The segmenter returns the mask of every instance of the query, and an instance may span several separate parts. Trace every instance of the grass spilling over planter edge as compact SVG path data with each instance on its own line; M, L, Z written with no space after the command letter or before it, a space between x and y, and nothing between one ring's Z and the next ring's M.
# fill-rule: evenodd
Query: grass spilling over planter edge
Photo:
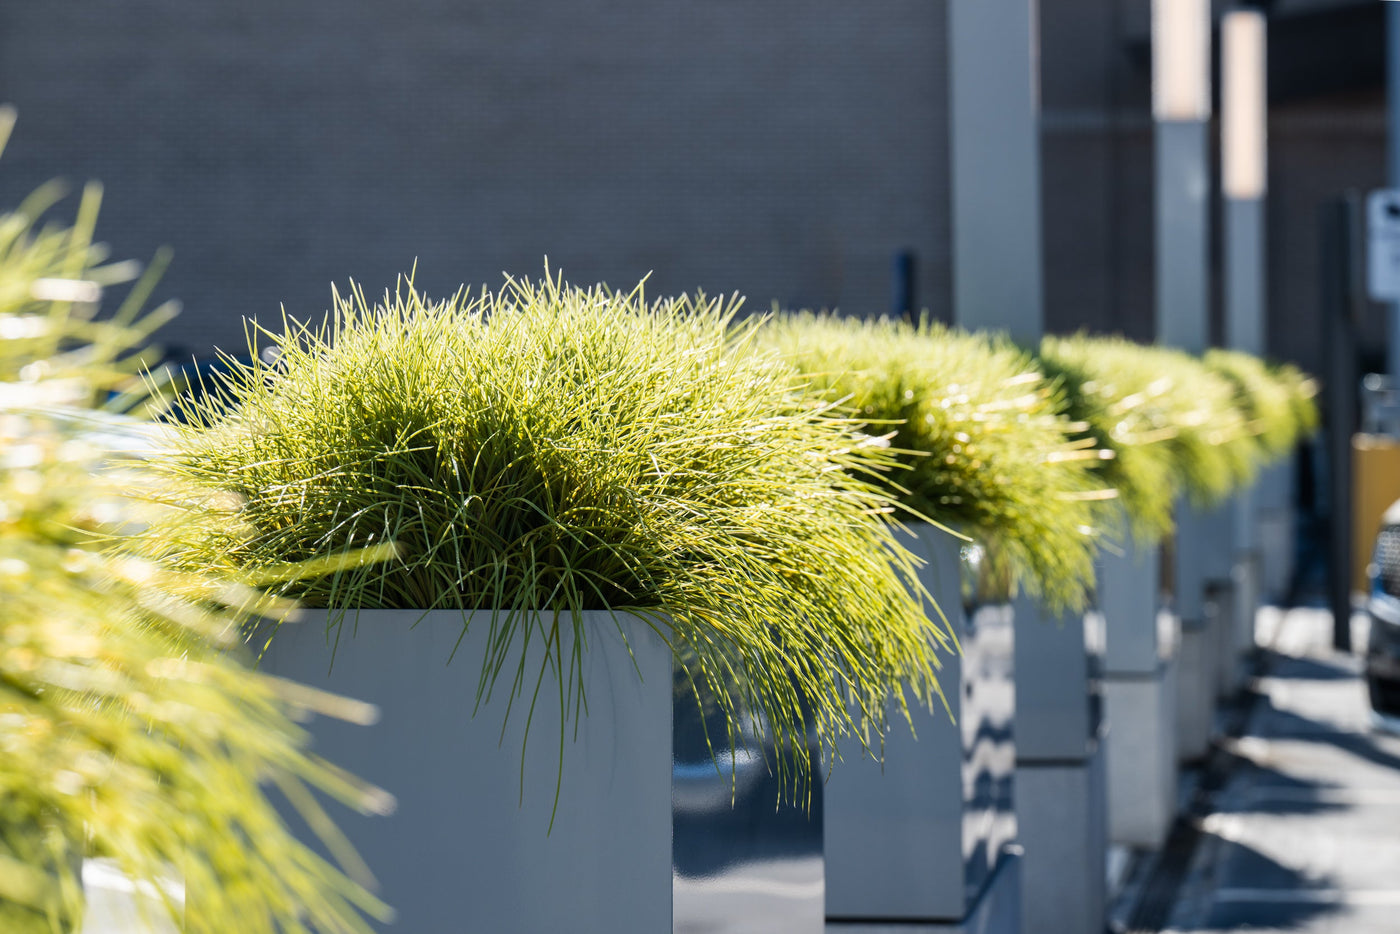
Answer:
M188 402L173 469L186 480L240 497L239 515L255 533L187 542L185 559L253 572L390 541L399 557L300 583L288 593L329 608L494 609L491 656L457 662L480 672L484 692L504 673L523 705L553 680L568 712L581 713L576 658L551 657L539 670L520 674L500 668L514 647L531 638L556 647L555 626L580 626L579 613L590 608L634 612L650 620L688 662L692 681L730 714L731 743L754 723L784 751L777 766L788 779L807 778L809 735L829 749L838 735L884 728L887 708L937 704L939 653L953 647L953 636L928 621L913 562L882 519L897 507L876 480L894 465L889 453L803 391L803 378L774 354L755 350L751 328L732 325L737 304L685 298L648 302L642 290L579 289L547 276L540 284L511 279L498 291L429 302L407 280L373 307L359 290L336 300L332 318L316 328L287 321L284 333L259 335L277 361L234 367L210 399Z
M927 321L916 324L891 320L865 321L828 314L796 313L777 316L762 327L761 340L801 368L813 391L862 421L870 435L887 436L903 469L887 476L892 492L909 508L937 522L958 528L987 547L988 557L1005 562L1015 583L1056 611L1083 607L1086 586L1092 585L1096 535L1096 504L1114 495L1093 474L1090 466L1102 456L1091 443L1071 438L1076 428L1061 413L1056 391L1027 353L996 337L958 332Z
M1264 360L1243 352L1216 348L1209 350L1202 359L1206 368L1228 380L1236 389L1236 404L1246 419L1248 428L1260 448L1259 457L1264 462L1276 460L1291 450L1301 436L1312 431L1316 424L1316 412L1310 403L1316 389L1310 381L1299 379L1297 371L1281 367L1272 367Z
M38 221L62 193L48 185L0 219L0 929L9 934L64 934L83 926L82 860L103 857L141 891L153 893L145 907L195 934L236 929L253 934L300 931L370 934L363 913L388 921L393 913L367 890L372 878L309 793L313 787L363 812L389 810L393 799L306 751L307 737L296 722L312 711L364 722L373 709L259 674L245 667L237 633L256 608L286 614L289 608L224 575L152 561L139 529L178 520L160 504L173 497L138 455L151 443L154 426L135 417L148 393L136 373L152 357L142 352L151 331L173 313L173 305L142 311L163 262L152 264L112 315L98 315L103 287L130 281L139 271L129 263L106 263L106 251L92 240L101 193L95 185L84 190L73 225ZM310 823L348 874L293 837L267 794L271 782ZM0 149L14 120L14 110L0 107ZM190 897L179 903L180 882Z
M1172 476L1166 478L1172 498L1183 492L1199 506L1211 506L1252 480L1260 463L1259 449L1245 413L1238 406L1237 386L1186 352L1157 345L1140 345L1119 338L1081 336L1045 339L1041 350L1048 369L1083 390L1086 419L1109 444L1125 451L1132 446L1149 448L1146 455L1170 464ZM1160 466L1129 464L1129 472L1118 477L1126 483L1125 504L1140 511L1136 518L1142 531L1162 530L1163 504L1159 494L1144 484L1163 480Z

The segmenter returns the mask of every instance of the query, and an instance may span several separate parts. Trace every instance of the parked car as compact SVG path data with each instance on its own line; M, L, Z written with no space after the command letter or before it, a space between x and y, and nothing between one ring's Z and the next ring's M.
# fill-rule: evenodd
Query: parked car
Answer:
M1376 541L1369 573L1371 586L1368 604L1371 623L1367 648L1365 669L1370 701L1374 717L1381 726L1400 731L1400 500L1385 512Z

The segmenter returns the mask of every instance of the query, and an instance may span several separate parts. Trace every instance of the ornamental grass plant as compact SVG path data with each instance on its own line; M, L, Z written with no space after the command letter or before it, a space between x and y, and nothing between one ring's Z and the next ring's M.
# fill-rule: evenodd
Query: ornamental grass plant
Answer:
M154 901L151 909L189 932L369 932L364 914L388 920L390 911L367 891L368 875L308 792L315 788L361 811L387 810L392 799L306 751L306 736L295 721L311 711L365 721L369 708L255 673L240 661L238 632L256 611L287 613L288 608L224 574L152 561L137 531L148 525L178 521L159 504L171 494L134 452L150 443L153 427L128 413L145 394L136 372L148 332L170 311L140 312L154 278L139 279L119 312L102 319L95 314L102 287L134 274L129 264L104 264L104 251L91 240L99 193L86 190L74 226L36 225L37 215L52 205L54 190L46 189L0 219L0 930L10 934L56 934L77 929L84 915L83 860L100 856ZM348 869L348 875L293 838L266 792L274 783ZM7 135L14 113L2 111L0 131Z
M456 660L480 675L479 699L496 688L528 711L541 695L576 717L584 711L576 657L560 657L559 627L573 627L575 646L587 643L580 612L597 609L638 613L672 644L696 695L723 707L732 745L751 727L785 751L776 765L786 779L807 777L809 735L828 749L841 733L883 729L887 705L934 704L939 656L954 640L928 620L911 558L882 519L897 506L875 479L895 465L891 454L803 391L803 378L777 356L754 347L753 327L733 324L736 304L696 297L648 301L642 289L575 288L547 274L543 281L507 280L501 290L429 301L407 279L373 305L358 288L341 298L325 323L254 334L253 364L236 364L203 401L187 400L170 469L185 481L238 497L237 515L253 533L184 541L184 560L253 572L389 541L397 547L395 560L299 582L285 593L332 610L333 626L353 621L352 608L461 609L468 625L490 625L492 651L482 658ZM543 666L526 672L506 661L532 640L550 648Z
M1311 432L1316 424L1316 412L1311 403L1316 387L1310 380L1297 378L1302 375L1295 369L1271 366L1260 358L1243 352L1216 348L1208 351L1203 358L1204 365L1230 382L1235 389L1237 406L1245 416L1250 434L1256 439L1262 461L1273 461L1287 454L1300 438Z
M1114 462L1105 462L1106 478L1123 491L1123 504L1139 536L1158 537L1170 528L1169 504L1182 493L1199 506L1211 506L1251 481L1259 466L1260 451L1246 413L1239 407L1236 385L1183 351L1156 345L1141 345L1120 338L1081 336L1045 338L1040 351L1044 367L1065 385L1071 413L1088 425L1089 436L1115 452Z
M1077 429L1062 413L1056 388L1037 369L1031 357L1003 339L952 330L926 320L916 324L886 319L867 321L804 312L778 315L762 327L761 340L800 368L812 392L859 420L868 434L887 438L902 470L885 475L891 493L916 514L958 529L979 541L1007 579L1055 611L1083 607L1085 589L1092 581L1096 539L1096 503L1112 496L1090 469L1101 456L1091 439L1073 437Z
M391 913L365 889L369 873L343 845L307 789L315 788L363 812L386 811L392 800L305 751L306 737L295 721L311 711L364 721L369 709L255 673L240 663L237 633L260 598L226 577L172 569L146 559L122 529L149 521L152 505L140 489L152 479L137 463L118 468L91 433L99 427L109 439L132 428L117 420L51 411L19 413L12 398L0 411L0 655L0 930L14 934L67 932L82 915L81 865L84 855L108 859L124 876L160 894L164 912L190 932L368 932L361 911L387 920ZM304 814L359 881L353 881L292 836L262 783L269 782Z
M1155 541L1171 530L1173 505L1181 484L1171 447L1165 443L1176 431L1169 421L1164 396L1169 385L1143 364L1136 344L1113 338L1047 336L1041 342L1038 360L1041 369L1058 384L1067 415L1097 447L1113 454L1094 463L1103 481L1120 493L1107 520L1121 525L1125 516L1132 533L1142 541Z
M1302 370L1291 364L1270 364L1270 375L1286 389L1293 412L1293 422L1297 426L1299 441L1308 438L1318 431L1320 416L1317 405L1317 397L1319 390L1318 382Z

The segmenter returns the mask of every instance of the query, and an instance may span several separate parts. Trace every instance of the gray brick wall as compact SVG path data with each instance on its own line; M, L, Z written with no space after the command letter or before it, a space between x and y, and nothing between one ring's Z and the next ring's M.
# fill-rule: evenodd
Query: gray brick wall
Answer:
M118 256L147 256L162 243L176 248L163 293L183 298L188 310L166 337L193 350L242 345L242 315L275 316L280 303L302 317L325 310L331 284L355 277L374 293L418 259L419 285L439 295L466 283L497 283L502 271L537 276L545 254L573 280L628 285L650 270L653 295L691 289L747 294L751 310L781 303L880 313L890 305L892 255L905 247L917 253L918 302L946 318L949 303L946 0L568 0L410 0L399 2L190 4L163 0L69 0L60 6L23 0L0 5L0 97L21 106L20 128L0 166L0 202L8 204L53 174L107 183L102 233ZM1091 329L1152 338L1152 159L1144 0L1041 0L1046 316L1051 330ZM1385 136L1377 95L1275 107L1270 182L1270 349L1318 368L1316 205L1346 187L1381 183ZM1366 338L1379 347L1378 314Z
M690 289L744 293L759 310L774 302L883 312L889 304L892 255L903 247L918 254L919 302L946 314L948 246L944 5L936 0L884 0L876 5L827 0L572 0L568 2L453 0L295 4L257 0L235 4L75 0L57 6L30 1L0 6L0 96L21 108L19 129L0 167L0 195L7 204L50 175L102 179L108 192L100 231L118 256L147 256L161 243L174 246L175 260L162 291L187 305L166 339L194 350L242 345L242 315L275 316L280 302L297 315L319 314L328 304L329 284L355 277L374 293L417 260L419 284L438 294L466 283L497 283L502 271L536 276L545 255L572 280L629 285L649 271L654 294Z

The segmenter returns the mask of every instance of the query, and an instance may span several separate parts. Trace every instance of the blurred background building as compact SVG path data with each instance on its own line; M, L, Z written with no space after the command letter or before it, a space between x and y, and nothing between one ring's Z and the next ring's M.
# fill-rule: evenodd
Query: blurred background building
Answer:
M243 316L317 316L329 305L329 284L354 278L376 293L417 262L417 284L433 293L542 272L544 256L571 280L627 286L649 272L651 292L744 293L752 310L778 303L872 314L924 307L947 319L951 297L947 0L886 0L871 4L815 0L541 0L307 4L71 0L60 7L29 1L0 6L0 97L20 107L20 126L0 168L0 197L9 204L53 175L107 184L100 233L118 257L146 257L167 243L176 253L160 293L181 298L187 310L166 332L166 342L194 354L244 347ZM1046 322L1050 330L1090 329L1153 338L1153 166L1147 0L1042 0L1040 34ZM1342 191L1385 183L1384 4L1369 0L1275 0L1269 10L1268 352L1322 370L1318 205ZM1381 369L1385 327L1378 307L1364 322L1364 369Z

